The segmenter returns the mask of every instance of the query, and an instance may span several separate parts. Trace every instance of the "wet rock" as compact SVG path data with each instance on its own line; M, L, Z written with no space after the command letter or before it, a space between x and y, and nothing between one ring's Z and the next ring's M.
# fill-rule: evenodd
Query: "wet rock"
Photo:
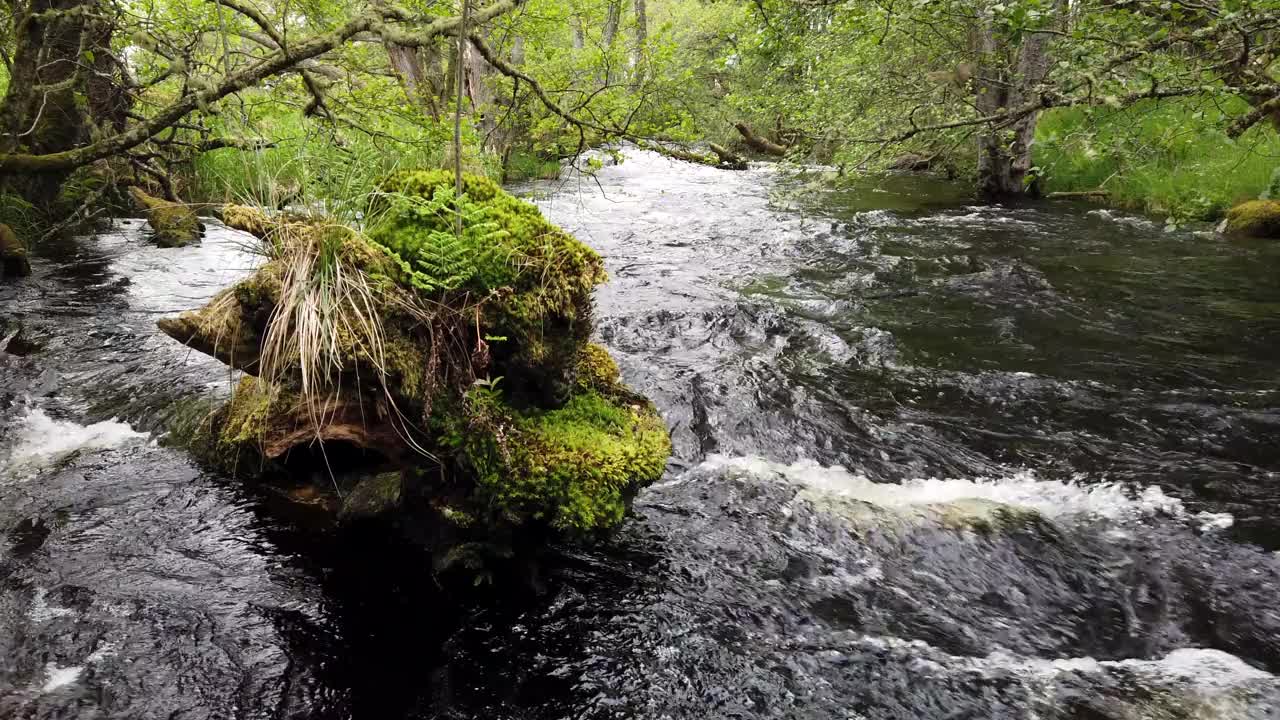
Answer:
M153 232L153 240L158 246L169 248L185 246L199 242L201 230L198 217L194 209L186 205L155 198L136 186L128 188L138 208L144 213Z
M44 341L34 336L28 327L21 323L15 323L9 328L0 325L0 353L21 357L25 357L37 353L44 345Z
M1223 234L1262 238L1280 238L1280 200L1254 200L1239 204L1229 210L1221 228Z
M362 480L344 499L338 516L340 521L349 522L377 517L394 510L401 504L402 477L400 472L387 472Z
M0 279L19 277L30 275L31 269L27 249L14 232L8 225L0 224Z

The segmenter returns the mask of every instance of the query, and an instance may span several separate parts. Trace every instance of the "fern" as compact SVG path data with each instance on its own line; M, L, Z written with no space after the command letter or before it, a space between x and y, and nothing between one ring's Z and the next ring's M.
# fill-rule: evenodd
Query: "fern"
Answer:
M371 234L372 238L393 255L413 286L424 292L444 292L470 286L492 287L509 263L502 241L508 233L491 219L487 208L471 201L465 193L458 199L452 187L440 186L428 197L417 195L389 194L385 197L389 203L385 218ZM462 216L462 233L460 237L454 230L458 213Z

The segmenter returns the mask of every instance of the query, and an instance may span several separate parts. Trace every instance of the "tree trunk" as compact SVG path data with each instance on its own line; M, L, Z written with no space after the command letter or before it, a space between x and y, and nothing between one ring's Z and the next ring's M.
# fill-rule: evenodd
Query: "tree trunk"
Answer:
M470 102L475 126L482 138L482 144L501 154L501 149L489 144L493 141L497 121L493 93L487 79L492 70L487 62L474 47L469 40L464 47L463 57L464 91Z
M14 20L16 51L13 58L8 91L0 105L0 153L49 154L71 149L89 141L92 124L89 116L90 78L89 65L96 65L95 44L110 36L110 31L90 15L97 9L98 0L33 0L27 6L18 8ZM0 194L13 193L35 206L41 213L52 215L60 188L72 171L66 168L21 175L0 172Z
M606 49L612 47L614 41L620 24L622 11L621 0L610 0L608 5L606 17L602 35L602 40L603 44Z
M1033 97L1039 84L1045 80L1050 66L1049 47L1052 33L1031 31L1023 32L1021 45L1013 48L993 29L989 17L984 17L979 33L979 48L980 62L974 79L975 107L980 115L991 115L1028 103ZM990 128L978 136L978 197L989 202L1040 194L1038 184L1028 177L1032 164L1032 148L1039 111L1026 114L1011 122ZM1056 9L1061 13L1061 2Z
M646 53L647 37L647 13L646 0L633 0L633 8L635 16L635 45L632 55L632 65L635 71L635 80L638 84L643 78L644 71L643 66Z
M439 50L433 46L418 48L399 45L392 42L385 42L390 66L399 80L408 98L413 102L421 105L434 120L440 120L440 99L445 90L439 62Z

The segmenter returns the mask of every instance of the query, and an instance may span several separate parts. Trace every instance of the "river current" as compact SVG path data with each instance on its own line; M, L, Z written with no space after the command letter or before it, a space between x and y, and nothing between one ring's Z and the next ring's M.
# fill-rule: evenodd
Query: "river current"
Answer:
M141 221L120 221L109 231L40 248L35 277L0 288L0 398L0 718L671 718L838 718L842 720L1255 720L1280 716L1280 243L1227 241L1202 231L1170 231L1146 218L1071 202L973 207L954 186L921 177L891 177L832 183L818 171L785 174L765 165L741 173L681 164L638 150L597 175L520 187L548 216L603 253L612 279L597 292L597 333L618 359L627 382L656 401L672 429L676 452L664 481L642 493L622 531L601 547L561 549L542 594L462 597L440 591L420 553L384 539L346 535L313 522L306 507L203 469L163 441L178 407L227 394L232 379L223 365L175 344L154 328L156 318L194 307L253 267L252 238L212 223L201 247L162 250L144 243Z

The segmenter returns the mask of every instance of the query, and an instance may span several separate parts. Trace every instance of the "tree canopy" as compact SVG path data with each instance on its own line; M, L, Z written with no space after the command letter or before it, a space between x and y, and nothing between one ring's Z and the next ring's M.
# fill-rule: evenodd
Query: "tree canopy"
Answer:
M849 171L882 168L909 151L922 162L972 180L979 194L990 199L1037 192L1044 172L1033 159L1037 122L1044 112L1069 107L1114 111L1156 103L1212 103L1224 140L1273 131L1280 118L1278 3L1273 0L583 0L374 0L347 4L323 0L3 0L13 20L0 29L0 215L11 226L16 207L45 219L94 213L122 185L145 184L176 202L240 193L264 203L296 192L331 200L404 164L446 166L452 159L453 113L462 97L460 125L466 164L494 175L536 174L589 147L625 139L687 159L725 164L744 152L835 164Z

